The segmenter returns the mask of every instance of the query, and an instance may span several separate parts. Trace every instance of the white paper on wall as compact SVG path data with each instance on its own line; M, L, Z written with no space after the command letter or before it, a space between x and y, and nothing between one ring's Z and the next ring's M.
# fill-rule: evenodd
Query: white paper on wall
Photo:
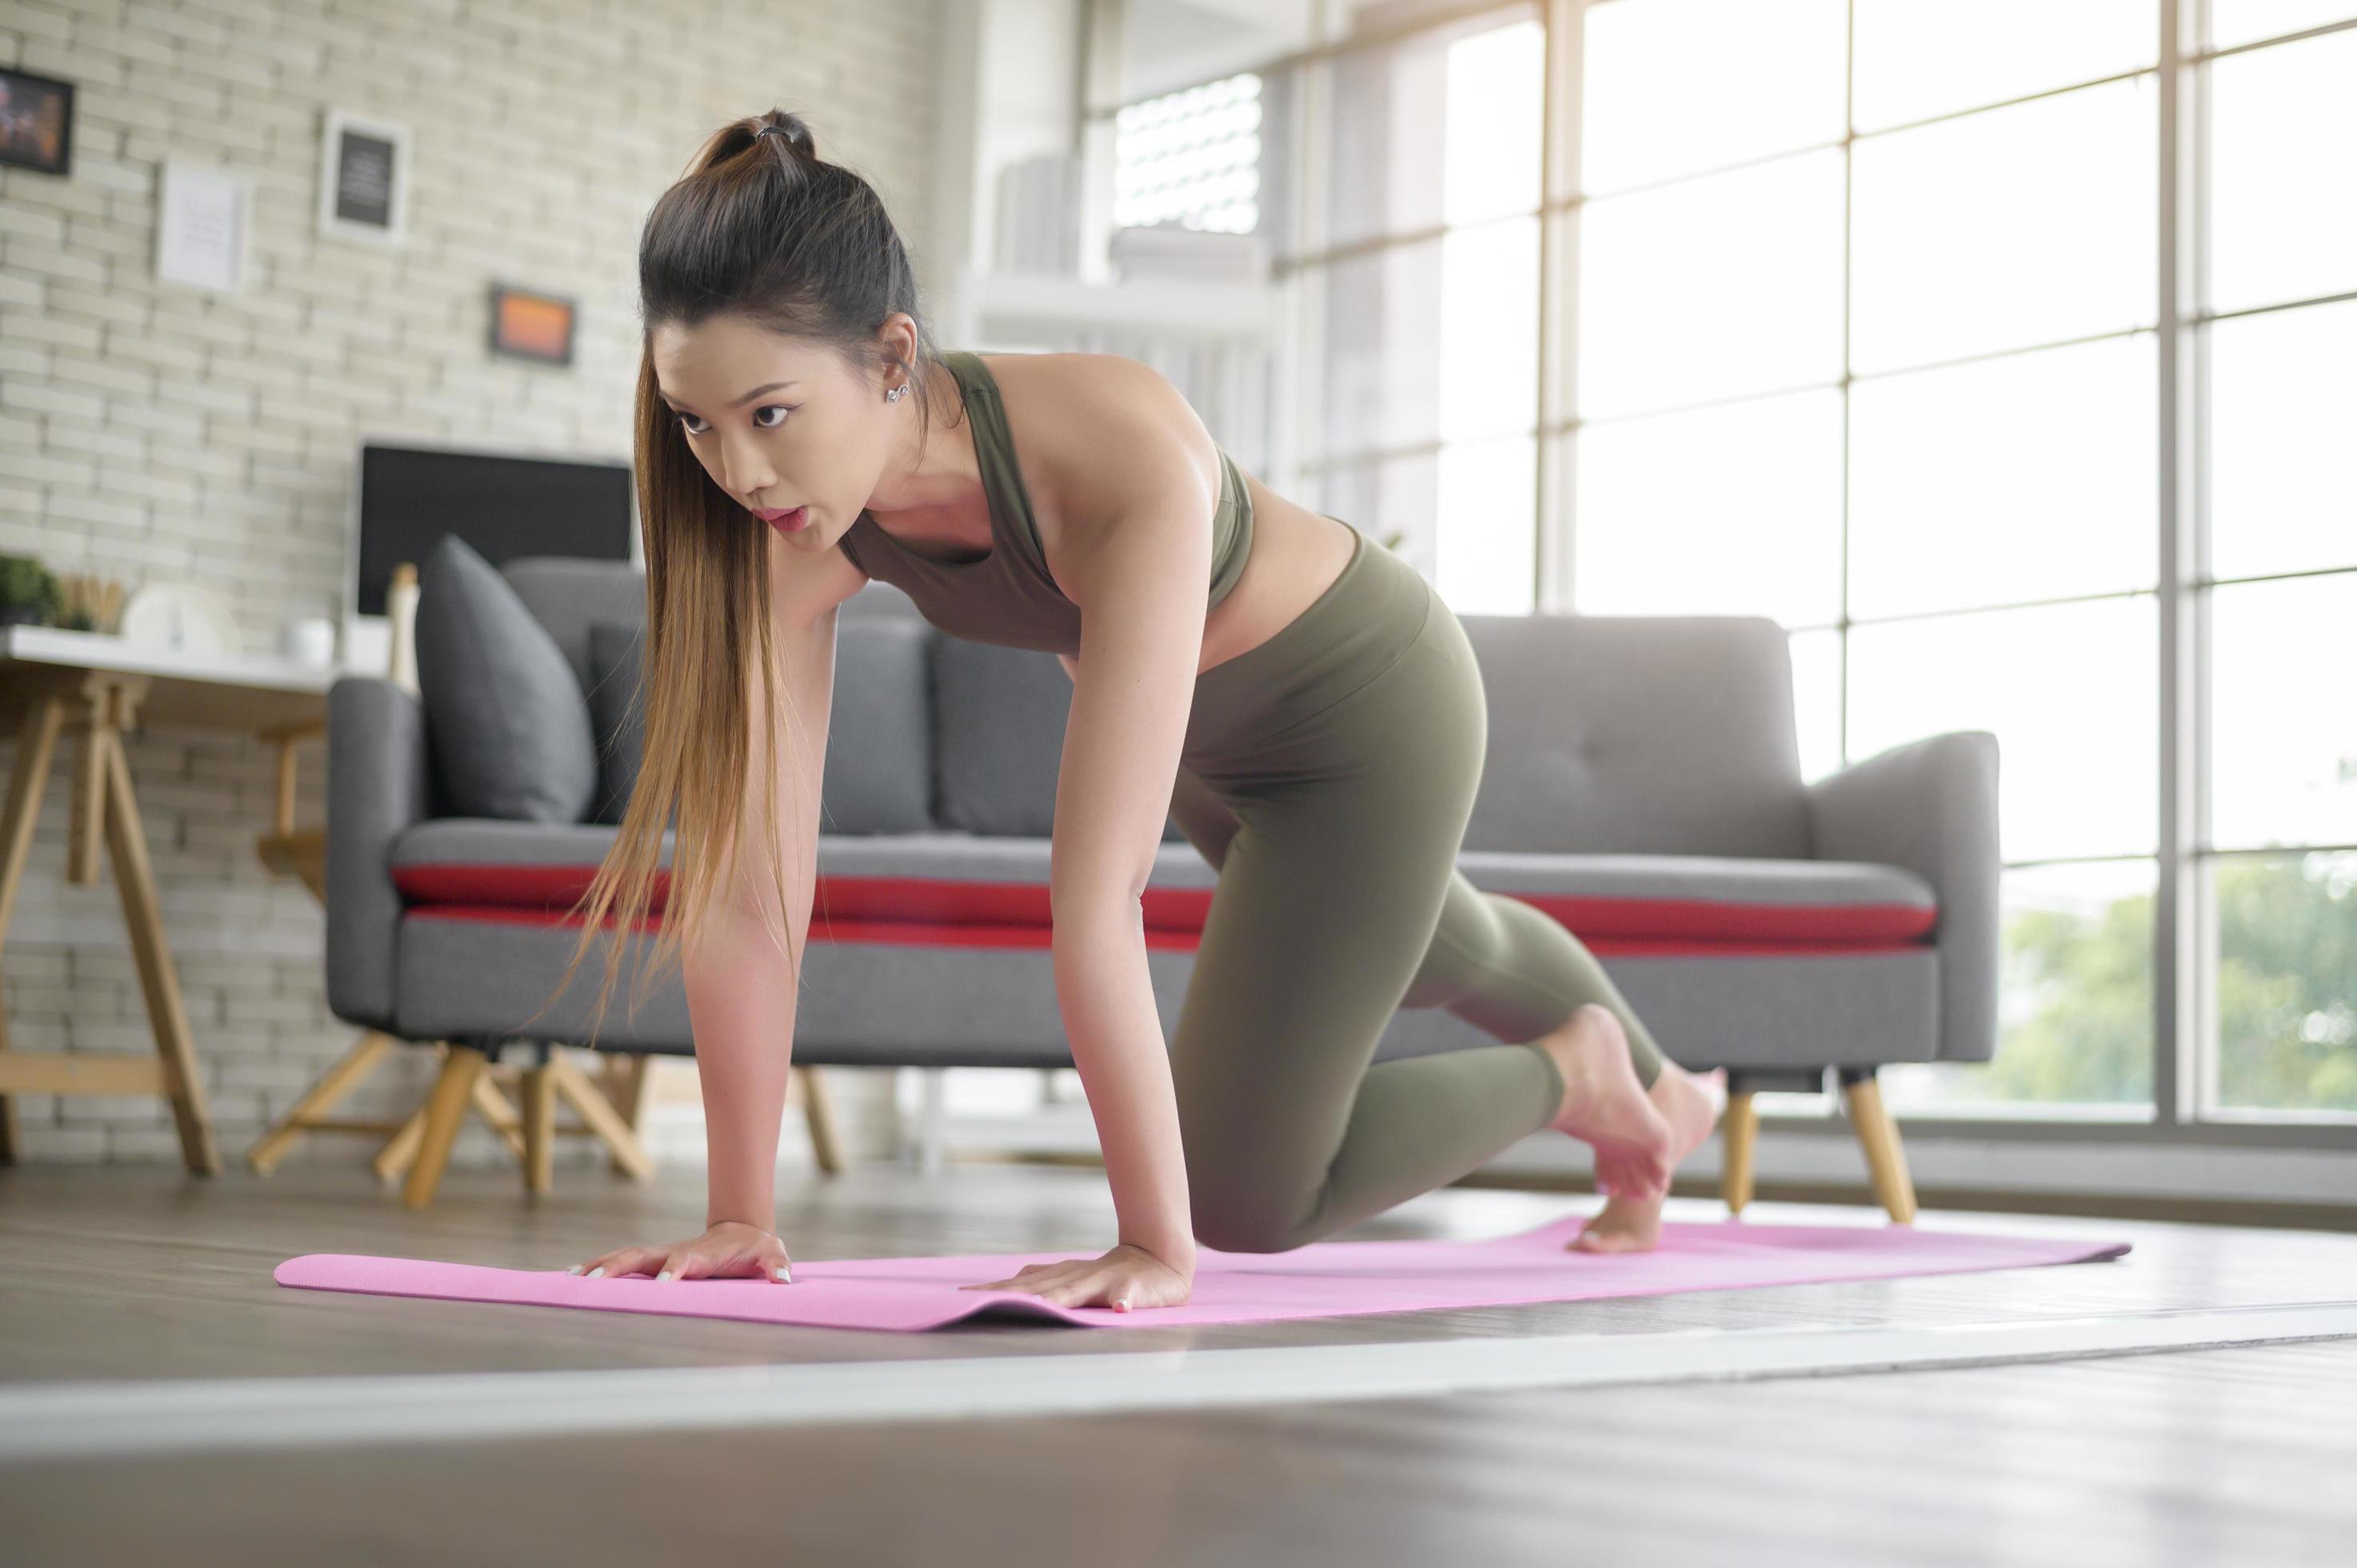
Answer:
M167 158L160 188L156 264L157 278L216 290L241 291L243 284L244 260L251 208L251 180L223 170Z

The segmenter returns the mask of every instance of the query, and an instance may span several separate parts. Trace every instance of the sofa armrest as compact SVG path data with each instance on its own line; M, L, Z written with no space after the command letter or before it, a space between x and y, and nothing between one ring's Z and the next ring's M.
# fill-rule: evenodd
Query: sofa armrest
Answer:
M1923 876L1934 889L1939 908L1934 938L1940 966L1940 1059L1986 1061L1994 1056L1997 1042L1997 998L2000 952L1998 746L1995 733L1974 729L1934 736L1885 750L1806 786L1814 854L1818 858L1898 865Z
M392 1030L395 1023L397 942L404 904L392 879L389 859L392 843L403 832L429 814L431 795L426 732L422 705L415 694L384 678L347 676L334 682L328 693L326 940L328 992L331 1012L347 1022Z

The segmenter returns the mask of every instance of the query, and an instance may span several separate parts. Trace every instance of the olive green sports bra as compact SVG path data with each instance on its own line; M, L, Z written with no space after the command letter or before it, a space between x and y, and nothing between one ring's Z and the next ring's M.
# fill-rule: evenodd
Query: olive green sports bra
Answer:
M896 541L864 509L839 542L845 555L868 577L887 582L909 594L926 620L947 633L966 640L1077 655L1080 644L1081 612L1051 579L996 383L979 356L967 350L943 350L941 357L961 387L974 436L992 528L993 548L987 555L965 562L939 560L919 553ZM1213 561L1207 607L1218 606L1243 574L1253 542L1253 510L1245 477L1224 450L1220 452L1222 491L1214 521Z

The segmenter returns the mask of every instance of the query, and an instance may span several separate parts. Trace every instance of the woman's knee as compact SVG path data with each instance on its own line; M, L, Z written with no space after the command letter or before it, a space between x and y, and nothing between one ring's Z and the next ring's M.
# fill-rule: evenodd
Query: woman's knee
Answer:
M1323 1201L1324 1181L1306 1182L1300 1175L1277 1169L1277 1161L1259 1156L1264 1151L1259 1140L1247 1146L1206 1134L1200 1119L1190 1125L1183 1122L1192 1230L1200 1243L1232 1252L1275 1252L1296 1247Z
M1303 1243L1311 1206L1272 1201L1259 1194L1242 1197L1225 1194L1208 1195L1190 1184L1192 1230L1199 1243L1224 1251L1243 1253L1271 1253L1290 1251Z

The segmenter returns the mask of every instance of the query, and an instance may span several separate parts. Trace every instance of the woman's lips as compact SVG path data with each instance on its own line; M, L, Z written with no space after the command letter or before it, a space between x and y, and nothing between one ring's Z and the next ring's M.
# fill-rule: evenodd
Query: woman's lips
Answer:
M807 525L809 519L809 509L805 506L785 510L761 510L759 514L781 532L789 533L799 531Z

